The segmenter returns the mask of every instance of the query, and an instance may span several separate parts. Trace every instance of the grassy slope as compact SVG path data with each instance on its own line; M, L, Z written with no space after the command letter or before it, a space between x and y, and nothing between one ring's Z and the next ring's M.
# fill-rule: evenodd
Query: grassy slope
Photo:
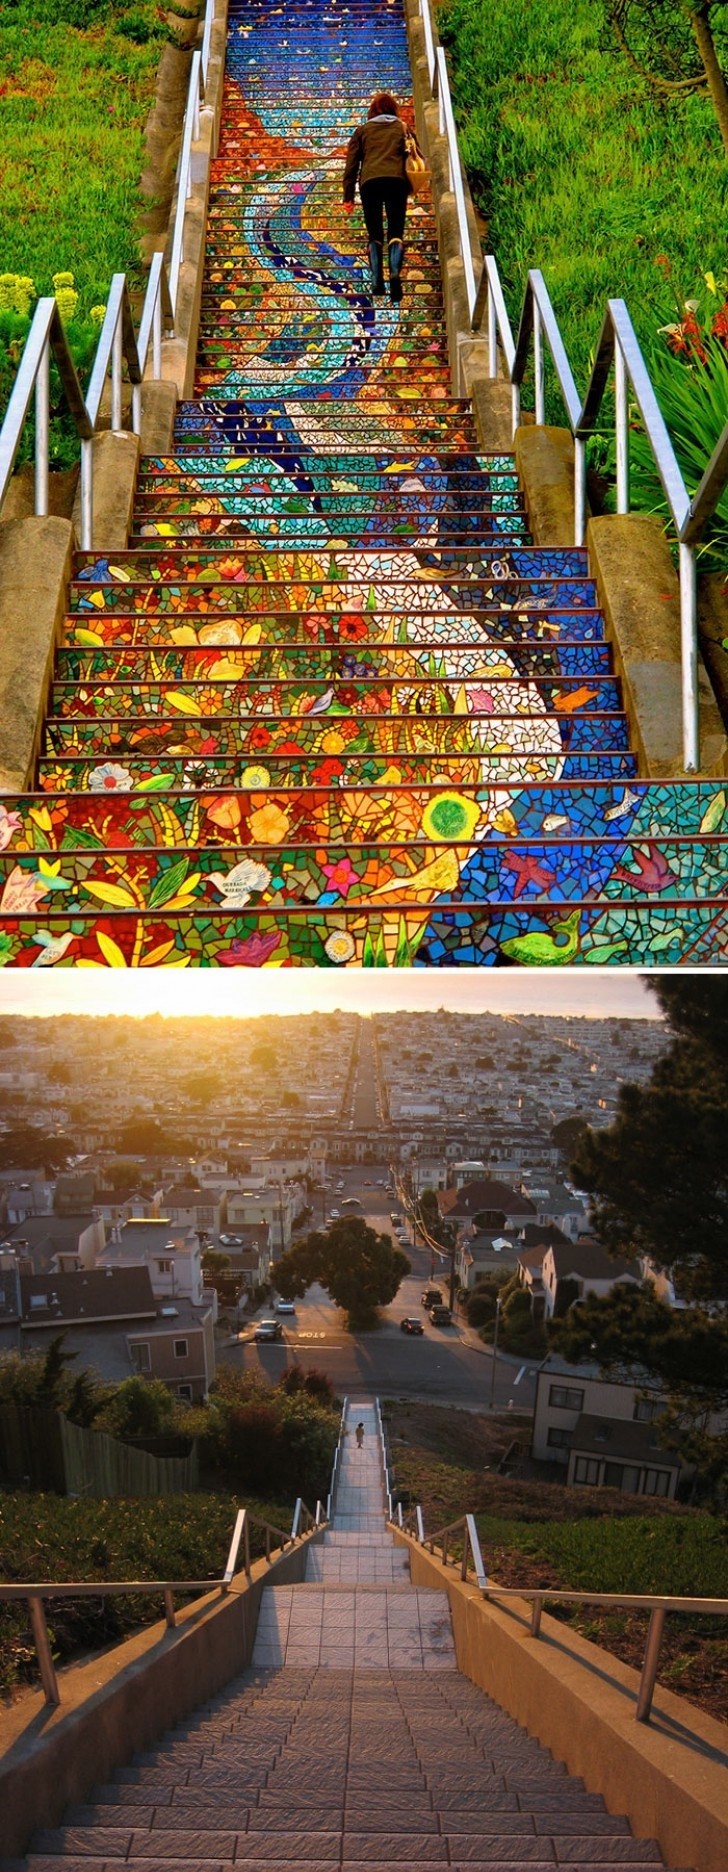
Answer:
M234 1495L202 1491L193 1495L172 1495L159 1499L73 1500L35 1493L0 1492L0 1579L11 1580L218 1578L224 1569L238 1505ZM51 1601L47 1609L56 1660L61 1665L84 1651L114 1644L130 1631L163 1615L160 1602L131 1597L108 1600ZM37 1671L26 1606L22 1602L0 1606L0 1695L10 1695L22 1684L37 1681ZM291 1525L292 1504L258 1503L246 1495L248 1510L285 1528ZM252 1532L253 1556L263 1552L263 1536Z
M468 1511L475 1512L488 1573L500 1584L527 1587L550 1585L595 1591L659 1593L728 1597L728 1557L724 1522L717 1516L670 1504L640 1500L609 1490L564 1488L558 1482L496 1475L495 1466L514 1440L514 1425L464 1412L392 1402L387 1407L387 1429L398 1484L422 1505L426 1531L434 1531ZM726 1621L671 1618L667 1622L659 1681L726 1721ZM573 1617L577 1629L639 1670L641 1666L648 1616L587 1610ZM528 1449L528 1433L518 1430L518 1440Z
M668 256L679 297L691 296L706 269L724 272L728 169L709 102L698 96L665 107L657 104L603 33L600 5L591 0L502 0L486 9L479 0L443 0L437 23L448 49L461 146L476 199L489 224L489 246L496 255L512 317L519 313L526 270L536 265L544 272L578 385L583 387L589 351L595 347L606 297L625 297L640 336L675 315L657 256ZM551 403L552 416L559 420L559 403Z
M133 9L100 0L86 9L90 22L82 31L70 23L62 0L3 0L0 11L0 271L31 276L39 292L50 292L54 272L73 271L81 296L80 313L105 300L113 271L138 272L139 179L142 163L142 131L152 100L160 48L158 16L153 0L138 0ZM140 46L123 33L125 20L133 30L150 31L154 36Z

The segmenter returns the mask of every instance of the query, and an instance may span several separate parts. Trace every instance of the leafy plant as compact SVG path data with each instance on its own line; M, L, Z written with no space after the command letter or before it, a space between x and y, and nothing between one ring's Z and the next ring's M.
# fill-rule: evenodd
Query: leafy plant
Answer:
M662 325L645 348L647 365L688 491L693 495L728 419L728 311L724 297L719 297L712 275L708 275L709 303L691 300L677 307L677 320ZM672 530L668 505L636 407L630 413L630 485L633 505L661 516ZM701 549L701 558L724 569L728 552L728 489L724 489Z

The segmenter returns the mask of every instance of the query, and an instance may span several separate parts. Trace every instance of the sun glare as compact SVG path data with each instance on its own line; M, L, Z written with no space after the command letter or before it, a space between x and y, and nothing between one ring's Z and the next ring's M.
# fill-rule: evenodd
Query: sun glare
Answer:
M587 980L581 971L560 971L558 979L544 971L482 974L475 971L452 976L447 983L426 971L379 972L259 971L181 973L160 971L82 973L64 969L53 975L0 976L0 1013L39 1016L69 1014L137 1016L248 1018L279 1014L306 1014L341 1009L363 1014L446 1007L454 1012L541 1013L559 1015L656 1017L660 1011L642 976L628 971L590 971Z

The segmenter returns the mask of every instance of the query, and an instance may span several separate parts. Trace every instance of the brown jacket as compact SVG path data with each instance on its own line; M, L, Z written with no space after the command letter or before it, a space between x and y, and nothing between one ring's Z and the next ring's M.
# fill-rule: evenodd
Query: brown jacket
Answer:
M371 119L357 127L348 143L343 180L343 202L354 201L357 177L360 185L376 179L395 178L406 181L405 126L400 118L382 117Z

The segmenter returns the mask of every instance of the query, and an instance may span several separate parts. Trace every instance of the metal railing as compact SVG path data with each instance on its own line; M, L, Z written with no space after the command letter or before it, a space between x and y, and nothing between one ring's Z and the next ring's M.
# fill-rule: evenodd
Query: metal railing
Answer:
M519 424L521 390L529 362L533 361L535 422L545 423L545 354L549 352L574 443L575 459L574 508L574 545L582 547L586 531L586 441L598 431L598 419L609 379L614 373L616 482L616 513L630 512L629 461L630 388L661 483L678 542L681 631L683 759L687 773L699 768L696 552L728 482L728 423L724 428L693 496L689 495L626 304L621 298L608 300L594 362L584 398L580 398L543 274L534 268L528 274L516 341L512 331L494 255L479 256L479 278L476 286L477 245L471 235L444 49L436 44L429 0L419 0L431 94L438 103L440 131L447 143L450 183L454 195L472 334L479 332L487 314L488 368L491 380L502 372L511 387L513 434Z
M34 512L39 518L48 514L50 403L50 361L52 355L59 374L63 399L81 443L80 493L82 550L93 549L93 439L99 432L101 407L109 372L111 376L111 431L122 430L122 389L124 364L132 390L132 430L138 436L141 426L141 391L151 346L151 380L160 380L162 367L162 339L164 331L174 333L184 242L187 204L192 190L193 145L198 136L207 83L216 0L206 0L202 49L193 54L177 176L177 197L168 267L163 254L156 252L151 262L138 336L135 332L126 274L114 274L87 391L82 391L56 301L48 296L39 299L0 430L0 507L8 487L32 403L35 416Z
M274 1556L306 1539L326 1521L319 1501L314 1518L299 1498L296 1504L293 1527L289 1533L243 1507L238 1510L224 1571L221 1578L143 1581L26 1582L0 1585L0 1601L25 1601L28 1606L42 1686L47 1704L56 1706L61 1701L45 1611L45 1600L85 1598L104 1599L123 1595L158 1596L163 1597L167 1627L174 1628L176 1624L175 1594L206 1595L218 1589L223 1597L228 1594L237 1570L243 1571L248 1582L251 1578L251 1528L263 1531L265 1562L270 1565ZM238 1566L242 1547L242 1567Z
M474 1517L469 1514L431 1535L425 1533L421 1509L418 1505L405 1517L398 1517L398 1527L423 1547L445 1567L455 1563L464 1582L472 1575L476 1585L485 1598L531 1604L530 1633L535 1638L540 1638L542 1613L545 1603L584 1605L638 1611L650 1610L650 1617L635 1710L635 1721L649 1723L666 1615L670 1612L728 1618L728 1599L687 1597L676 1595L620 1594L553 1588L501 1587L488 1581ZM459 1550L451 1563L450 1548L456 1544Z
M383 1422L379 1398L375 1398L375 1411L377 1426L377 1432L383 1471L383 1476L387 1507L387 1516L391 1521L393 1512L388 1455Z
M325 1517L329 1522L332 1516L335 1500L343 1441L346 1431L346 1419L348 1407L348 1398L344 1397L340 1421L339 1437L334 1455L330 1482L327 1500Z

